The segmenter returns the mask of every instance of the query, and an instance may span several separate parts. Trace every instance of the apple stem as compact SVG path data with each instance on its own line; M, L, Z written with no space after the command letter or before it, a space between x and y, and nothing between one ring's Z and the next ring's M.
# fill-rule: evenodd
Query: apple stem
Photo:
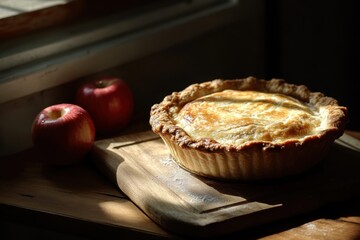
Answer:
M60 110L51 112L50 114L50 118L54 120L59 118L66 114L67 110L66 112L66 108L65 110Z
M102 80L98 80L100 81L97 81L96 85L98 88L102 88L106 87L106 85Z

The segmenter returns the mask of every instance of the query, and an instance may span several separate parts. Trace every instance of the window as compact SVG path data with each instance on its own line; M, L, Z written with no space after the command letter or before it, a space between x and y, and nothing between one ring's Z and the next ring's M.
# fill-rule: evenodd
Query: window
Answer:
M0 44L0 103L7 101L65 83L74 79L106 69L160 50L197 35L231 20L235 16L227 13L237 4L236 0L201 0L183 1L179 0L137 1L101 1L101 4L91 0L21 0L17 1L5 0L0 1L0 9L4 17L0 21L0 27L2 34ZM30 2L38 3L40 9L27 9L19 3ZM7 18L21 19L22 26L14 27L14 20L6 23ZM222 16L215 21L211 17L218 14ZM8 2L16 2L21 5L9 5ZM8 31L3 30L8 26ZM31 25L26 27L27 22Z

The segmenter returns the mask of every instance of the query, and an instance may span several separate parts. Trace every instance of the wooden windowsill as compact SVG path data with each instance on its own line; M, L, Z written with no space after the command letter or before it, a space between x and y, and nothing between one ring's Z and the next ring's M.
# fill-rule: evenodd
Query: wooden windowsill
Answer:
M29 0L13 1L6 0L4 1L0 1L0 39L7 39L17 37L34 31L43 29L52 26L56 26L60 24L74 20L76 17L80 16L84 7L84 0L68 0L46 1Z

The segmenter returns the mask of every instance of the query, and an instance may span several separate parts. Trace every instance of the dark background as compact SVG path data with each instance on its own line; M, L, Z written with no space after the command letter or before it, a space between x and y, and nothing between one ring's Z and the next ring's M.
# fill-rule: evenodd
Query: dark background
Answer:
M334 0L322 1L300 0L277 0L275 1L266 1L265 7L266 45L265 49L266 53L265 74L267 78L278 77L287 79L294 83L305 84L313 91L320 91L337 99L340 104L348 107L350 118L349 129L360 130L360 119L359 112L360 94L358 85L360 65L359 60L360 52L359 48L360 38L360 14L359 1L353 0Z

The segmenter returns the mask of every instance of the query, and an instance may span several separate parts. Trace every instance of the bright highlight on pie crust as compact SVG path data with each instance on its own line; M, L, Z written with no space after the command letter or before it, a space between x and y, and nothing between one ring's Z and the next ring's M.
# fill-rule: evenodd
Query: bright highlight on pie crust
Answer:
M253 91L224 90L220 92L207 95L186 104L180 111L172 117L176 125L182 128L194 139L199 140L202 138L210 138L222 144L226 144L239 145L251 141L257 141L280 142L292 139L299 139L316 133L322 130L321 119L316 110L294 98L279 94L265 93Z

